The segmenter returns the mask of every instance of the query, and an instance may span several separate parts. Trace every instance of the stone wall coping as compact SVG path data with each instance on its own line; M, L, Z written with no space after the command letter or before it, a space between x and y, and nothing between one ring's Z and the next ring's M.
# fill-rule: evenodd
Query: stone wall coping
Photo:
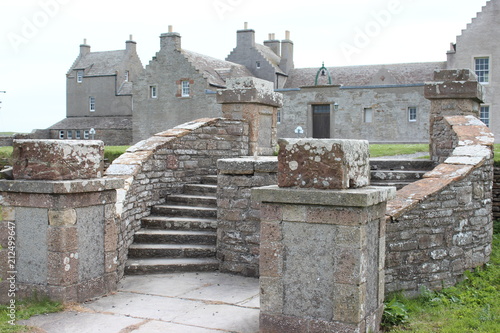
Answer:
M278 161L277 156L257 156L255 157L245 157L225 159L221 159L217 161L217 167L220 174L253 174L256 172L277 173L278 169Z
M15 192L26 193L49 194L65 194L78 193L99 192L118 189L124 187L124 180L117 178L96 178L98 179L80 180L50 181L42 180L0 180L0 192Z
M276 185L252 189L252 199L258 201L268 203L282 203L327 206L352 207L369 207L391 199L395 197L396 191L395 187L385 187L369 186L361 188L338 190L322 190L307 188L281 188Z
M274 88L272 83L268 81L251 77L241 77L235 78L228 79L226 83L227 89L217 91L217 102L221 104L238 104L247 103L258 104L277 107L283 107L283 95L274 91Z
M387 215L388 222L396 220L412 209L424 200L438 193L450 184L461 180L468 176L473 170L482 166L486 160L493 158L492 146L494 142L494 137L488 127L475 117L470 116L449 116L444 118L458 138L458 146L454 148L451 156L446 159L444 163L438 165L432 170L426 173L422 179L408 185L397 191L395 198L389 201L387 205Z

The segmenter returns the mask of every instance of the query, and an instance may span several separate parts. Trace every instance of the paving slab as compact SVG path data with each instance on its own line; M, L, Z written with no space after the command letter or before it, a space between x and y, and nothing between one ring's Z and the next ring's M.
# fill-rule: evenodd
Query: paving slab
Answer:
M37 316L17 323L39 328L48 333L93 333L97 332L116 333L151 333L160 332L183 333L255 333L259 331L259 280L255 278L240 277L228 274L209 272L199 273L176 273L136 276L127 276L119 283L119 289L116 293L73 307L66 311L58 313Z

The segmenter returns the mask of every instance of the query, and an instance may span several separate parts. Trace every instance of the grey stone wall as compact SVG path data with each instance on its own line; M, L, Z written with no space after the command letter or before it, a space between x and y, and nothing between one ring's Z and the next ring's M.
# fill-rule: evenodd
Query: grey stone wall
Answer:
M0 136L0 147L8 146L12 146L13 140L13 136Z
M300 125L304 130L302 137L313 137L313 128L312 105L330 104L330 137L334 138L367 140L373 143L382 142L386 143L395 142L412 142L427 143L429 139L429 122L430 102L423 97L423 86L408 87L364 88L348 89L338 86L324 86L320 87L303 87L298 90L292 90L280 91L284 96L283 108L281 110L281 121L278 127L278 137L292 138L297 136L294 131ZM365 108L372 108L373 114L373 119L371 123L366 123L363 117ZM408 107L417 107L417 121L409 121L408 112ZM334 104L338 104L338 110L334 111Z
M251 188L277 184L277 157L246 157L234 159L222 159L218 161L218 193L217 197L218 215L218 228L217 257L220 261L220 271L227 272L248 276L259 276L260 219L260 203L251 199Z
M500 166L495 166L494 169L494 173L493 194L493 219L495 220L500 219Z
M180 125L170 130L160 133L129 148L127 152L114 161L106 171L107 177L117 177L125 179L125 186L117 191L118 195L117 212L120 217L120 224L117 231L118 253L117 259L119 276L122 276L129 246L132 242L134 233L140 228L140 219L150 214L150 207L164 202L166 194L180 191L184 184L199 182L201 177L205 175L215 175L217 171L217 160L248 155L248 140L249 128L248 123L242 120L230 120L215 118L205 118Z
M450 157L425 175L423 179L409 185L398 191L396 198L388 202L386 245L387 254L386 263L386 288L388 292L403 291L411 295L418 294L420 287L425 286L431 289L437 289L454 284L462 279L465 271L489 262L493 229L492 213L493 156L492 151L493 138L485 126L475 127L477 119L472 116L444 117L447 128L454 132L459 144L452 152Z

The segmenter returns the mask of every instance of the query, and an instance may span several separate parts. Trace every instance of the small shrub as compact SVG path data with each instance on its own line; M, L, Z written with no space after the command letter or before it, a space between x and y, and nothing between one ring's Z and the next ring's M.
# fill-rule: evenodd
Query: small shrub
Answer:
M408 310L404 304L398 301L397 297L393 297L391 301L385 303L383 316L382 321L382 326L387 328L389 327L401 325L407 322L408 318Z

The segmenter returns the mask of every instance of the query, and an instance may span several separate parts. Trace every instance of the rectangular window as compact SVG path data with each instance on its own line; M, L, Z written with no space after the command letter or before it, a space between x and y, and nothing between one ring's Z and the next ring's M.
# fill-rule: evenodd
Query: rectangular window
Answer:
M95 97L89 97L89 108L90 112L95 112Z
M415 107L409 107L408 110L408 118L409 122L416 122L417 120L417 108Z
M490 107L488 106L481 106L480 113L480 119L485 125L489 127L490 123Z
M77 82L80 83L83 81L83 76L84 72L82 70L78 70L77 73Z
M85 130L84 133L84 139L87 139L85 140L89 139L89 130Z
M157 87L155 86L150 86L150 98L157 98Z
M364 108L364 122L367 123L372 123L373 119L373 112L372 108Z
M190 95L190 82L186 80L185 81L181 81L181 96L184 97L189 97Z
M261 68L261 64L260 61L257 61L256 64L256 68L259 69Z
M479 58L475 58L475 72L478 78L478 82L483 83L488 83L489 81L490 66L489 65L489 58L487 57L483 57Z
M70 130L68 130L67 133L67 139L71 140L72 138L73 140L73 132Z
M76 130L76 139L81 139L81 131L80 130Z
M60 131L59 132L59 139L64 139L64 134L66 133L62 130Z
M281 122L281 116L282 116L281 112L281 108L278 108L277 113L277 124L280 124Z
M128 82L129 80L129 71L125 71L125 81Z

